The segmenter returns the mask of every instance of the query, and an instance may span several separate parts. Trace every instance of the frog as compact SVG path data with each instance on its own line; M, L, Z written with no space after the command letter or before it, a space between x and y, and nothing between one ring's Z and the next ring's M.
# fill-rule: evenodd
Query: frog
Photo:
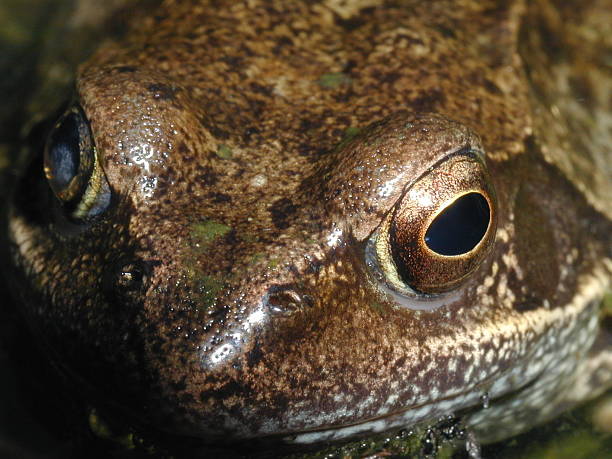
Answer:
M157 432L214 446L259 445L266 451L302 451L404 429L456 413L478 442L491 442L517 434L612 386L612 348L600 302L610 286L612 263L609 151L591 147L589 137L601 124L582 122L583 132L573 136L573 105L552 104L547 70L576 82L592 103L579 120L604 119L593 78L566 70L566 56L545 50L561 15L549 1L435 2L361 0L305 2L165 0L151 12L137 15L124 38L106 42L76 71L74 95L19 172L5 218L9 244L10 276L21 311L44 352L76 389L105 408Z

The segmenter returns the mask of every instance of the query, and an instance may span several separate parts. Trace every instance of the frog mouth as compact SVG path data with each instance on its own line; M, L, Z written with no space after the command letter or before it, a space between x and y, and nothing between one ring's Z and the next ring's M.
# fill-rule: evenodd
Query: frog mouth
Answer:
M503 377L511 377L520 370L515 368L491 374L483 381L477 383L465 390L434 401L430 401L355 423L315 430L304 431L283 437L284 442L305 445L326 442L335 442L380 434L398 429L416 426L420 424L434 422L440 418L450 414L463 416L483 408L487 408L489 404L494 404L512 398L529 389L547 369L544 368L515 388L500 392L493 397L489 397L487 387L491 387L494 380Z
M481 379L441 398L426 401L354 423L295 432L283 436L284 442L305 445L324 442L346 441L354 438L371 436L421 425L435 423L440 417L455 414L466 417L467 426L476 430L489 428L483 422L497 422L492 414L486 414L482 409L485 403L500 407L517 408L509 405L517 400L529 400L536 392L538 405L530 405L526 408L535 415L546 403L546 397L550 397L551 402L558 394L558 390L567 390L568 376L576 370L573 365L559 365L560 361L572 361L574 347L569 344L573 342L574 333L580 333L584 342L581 347L589 349L588 337L593 335L597 323L589 308L584 308L581 317L574 320L573 326L565 329L563 334L556 334L554 341L550 337L553 332L543 335L538 342L532 344L530 351L515 360L514 365L491 372ZM551 344L559 342L566 344L551 352Z
M472 397L469 397L471 391L464 394L458 394L442 400L430 402L414 406L356 423L318 430L305 431L284 437L283 440L288 443L305 445L326 442L336 442L344 440L378 434L415 425L427 419L434 419L454 411L453 407L458 406L469 408ZM474 395L473 404L478 403L479 396ZM466 398L465 403L461 398Z

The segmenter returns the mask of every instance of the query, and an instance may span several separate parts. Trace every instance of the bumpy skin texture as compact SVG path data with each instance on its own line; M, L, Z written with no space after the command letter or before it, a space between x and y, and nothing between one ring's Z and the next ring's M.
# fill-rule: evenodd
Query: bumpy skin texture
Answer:
M568 173L542 154L543 146L532 117L533 92L518 51L521 26L530 12L521 2L293 2L250 2L167 1L136 25L124 42L104 45L78 72L76 96L90 122L98 154L113 194L112 205L99 219L81 225L66 221L39 173L29 172L17 187L9 217L14 262L27 318L59 364L98 392L160 429L214 442L270 436L287 443L314 443L397 428L480 404L483 393L493 399L517 392L466 419L483 441L513 434L575 402L576 368L589 371L590 396L610 386L610 349L588 355L598 331L598 303L610 282L612 226L604 199L592 193L585 198ZM425 300L391 295L365 261L367 241L407 188L449 154L466 147L484 150L497 198L498 237L490 253L465 283L440 298L434 311L417 311L411 305ZM144 274L142 282L122 283L120 273L135 268Z

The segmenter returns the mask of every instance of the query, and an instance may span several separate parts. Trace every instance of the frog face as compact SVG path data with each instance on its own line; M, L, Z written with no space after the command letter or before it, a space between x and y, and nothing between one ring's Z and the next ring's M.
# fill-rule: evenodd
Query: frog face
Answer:
M101 398L163 430L215 442L271 437L285 443L308 444L387 431L478 405L484 393L494 400L514 393L518 403L475 413L466 421L486 440L526 428L536 411L541 418L552 415L567 399L576 366L585 362L598 328L597 304L610 277L610 223L555 166L546 162L532 129L524 76L518 63L489 67L494 59L422 25L417 30L439 49L422 61L409 46L396 57L403 67L385 67L387 41L406 39L402 26L385 36L366 25L354 29L332 21L314 7L298 3L289 18L307 20L306 36L288 40L284 29L269 28L253 43L253 13L243 4L224 26L221 12L206 19L219 36L201 31L181 7L162 7L155 29L136 29L127 45L108 45L79 70L75 100L57 122L16 188L9 216L15 279L19 282L26 316L58 364ZM407 13L389 7L363 12L372 24L383 24L391 16L409 21ZM344 63L344 71L321 73L321 65L333 58ZM451 56L463 62L448 74L438 67ZM339 49L322 44L341 38L368 46L343 45ZM270 20L290 13L266 10ZM445 97L431 96L441 84ZM422 62L419 71L404 63Z

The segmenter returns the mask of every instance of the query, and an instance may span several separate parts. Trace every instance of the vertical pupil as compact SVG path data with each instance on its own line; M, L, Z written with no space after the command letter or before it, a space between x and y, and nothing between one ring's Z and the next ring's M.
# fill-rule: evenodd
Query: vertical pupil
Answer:
M79 169L80 157L80 142L78 114L71 112L65 116L58 126L52 131L46 150L45 164L49 172L49 179L54 188L58 190L62 190L66 188L77 174Z
M489 224L490 216L490 210L487 200L479 193L474 192L462 196L446 208L436 217L427 230L424 241L431 250L445 256L455 256L469 252L478 244L485 234Z

